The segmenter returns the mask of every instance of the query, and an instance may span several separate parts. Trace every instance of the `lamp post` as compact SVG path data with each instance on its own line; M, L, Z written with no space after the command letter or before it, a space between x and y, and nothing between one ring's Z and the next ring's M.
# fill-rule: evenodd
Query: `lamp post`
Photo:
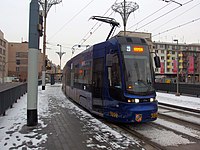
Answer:
M62 52L62 45L58 44L56 45L60 47L60 52L55 52L59 55L60 61L60 71L61 69L61 59L63 54L65 54L65 52Z
M46 39L46 32L47 16L49 11L52 6L58 4L62 2L62 0L38 0L38 1L42 7L44 12L44 29L43 44L43 60L42 75L42 90L45 90L45 83L46 85L45 80L46 68L45 63L46 59L45 61L46 55L46 42L47 44Z
M118 12L121 16L123 20L124 30L124 35L126 35L126 27L128 18L131 13L135 11L139 8L139 5L137 3L133 2L132 1L128 2L125 0L124 1L120 3L114 3L116 4L112 5L112 9L116 12Z
M178 40L176 39L172 41L177 42L177 49L176 47L177 53L177 81L176 82L177 86L177 90L175 95L178 96L180 96L179 89L179 58L178 45Z

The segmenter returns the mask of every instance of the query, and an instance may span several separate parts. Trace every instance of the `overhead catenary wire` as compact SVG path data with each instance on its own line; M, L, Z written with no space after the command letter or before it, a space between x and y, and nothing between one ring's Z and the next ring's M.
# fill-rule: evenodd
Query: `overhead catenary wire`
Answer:
M58 47L58 44L50 42L47 42L46 44L51 46L54 47ZM71 48L70 46L72 45L68 46L61 44L62 46L62 48L72 49Z
M151 32L158 30L159 28L163 26L177 18L183 15L189 11L193 9L199 5L200 5L200 3L197 4L188 9L182 13L178 15L166 22L152 30Z
M95 25L95 26L98 25L95 29L93 27L92 29L94 29L93 31L89 31L86 35L85 38L84 38L78 43L82 43L79 45L81 45L87 41L97 30L101 27L103 23L98 23L98 21ZM114 12L113 10L112 13L108 16L111 16ZM89 36L88 34L89 32ZM105 15L104 14L104 16L105 16ZM86 37L87 37L87 38L86 39Z
M80 41L79 44L80 45L84 44L94 33L98 30L103 23L96 22L92 28L88 31ZM111 6L103 15L104 16L111 10ZM108 16L111 16L112 15L114 11L112 11L112 13ZM117 0L113 3L115 3L119 0Z
M171 2L167 4L154 12L141 20L135 24L129 27L128 29L130 29L139 24L145 20L149 18L163 9L172 3L173 2Z
M81 13L95 0L92 0L88 3L79 11L73 16L72 16L70 20L65 23L56 33L51 36L48 40L52 39L54 37L65 27L72 21Z
M151 36L154 37L162 34L176 29L180 27L182 27L191 23L193 23L200 20L200 18L196 18L198 19L195 19L191 21L185 23L177 26L164 31L154 35Z
M140 27L135 30L135 31L140 29L148 25L161 18L169 14L170 13L171 13L182 6L183 6L193 1L194 0L190 0L185 3L176 7L173 9L163 14L149 22Z

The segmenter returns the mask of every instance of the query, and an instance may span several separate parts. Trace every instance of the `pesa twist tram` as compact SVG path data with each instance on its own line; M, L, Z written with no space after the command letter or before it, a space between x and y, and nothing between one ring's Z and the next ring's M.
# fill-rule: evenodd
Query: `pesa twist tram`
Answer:
M154 70L149 47L145 39L136 37L116 36L106 41L95 45L94 45L76 56L67 62L63 70L62 88L66 96L77 102L79 104L84 107L92 113L100 116L114 122L128 123L137 122L147 122L155 120L157 119L158 103L156 99L156 93L153 87L154 79ZM159 66L159 57L156 56L155 62L155 66Z

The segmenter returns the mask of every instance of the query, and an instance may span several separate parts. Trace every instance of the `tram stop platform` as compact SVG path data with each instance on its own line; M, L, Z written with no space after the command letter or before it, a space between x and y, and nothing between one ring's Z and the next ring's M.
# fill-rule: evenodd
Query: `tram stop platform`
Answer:
M133 149L135 150L143 148L137 140L124 133L118 132L106 125L102 122L94 117L89 113L84 110L66 98L61 89L62 85L60 84L51 85L47 84L46 86L46 90L42 90L41 86L38 87L38 125L34 127L29 127L26 125L27 121L27 93L16 102L11 109L7 110L5 116L0 116L0 150L16 149L20 149L24 150L31 149L41 150L45 149L50 150L97 150L101 149L106 150L110 150Z

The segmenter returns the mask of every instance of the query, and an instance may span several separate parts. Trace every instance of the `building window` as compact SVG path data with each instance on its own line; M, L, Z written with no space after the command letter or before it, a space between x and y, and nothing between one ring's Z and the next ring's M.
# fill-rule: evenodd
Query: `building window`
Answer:
M164 56L161 56L161 60L164 60Z
M16 60L16 65L20 65L20 60Z
M16 72L19 72L20 71L19 67L16 67Z
M28 52L16 52L16 57L24 58L28 58Z
M5 49L3 49L3 55L5 55Z
M2 45L5 49L6 47L6 42L2 41Z
M18 52L16 52L16 57L20 57L20 53Z
M161 53L164 54L164 50L161 50Z
M5 65L2 66L2 71L5 71Z
M164 45L159 45L160 48L164 48Z
M158 53L158 50L155 50L155 53Z

